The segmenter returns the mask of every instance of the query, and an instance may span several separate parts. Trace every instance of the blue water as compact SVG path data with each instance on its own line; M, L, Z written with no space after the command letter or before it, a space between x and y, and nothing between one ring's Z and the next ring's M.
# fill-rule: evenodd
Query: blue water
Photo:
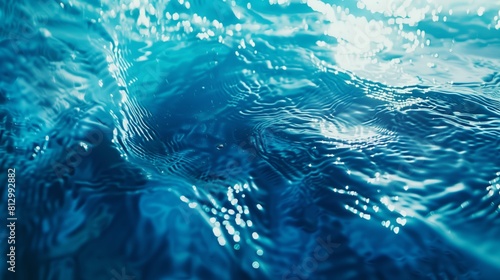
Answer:
M106 0L3 0L0 5L0 92L1 218L7 221L7 168L15 168L16 272L8 271L10 264L1 258L1 279L296 279L498 279L500 262L500 5L497 1L336 1ZM2 225L2 257L9 253L8 232Z

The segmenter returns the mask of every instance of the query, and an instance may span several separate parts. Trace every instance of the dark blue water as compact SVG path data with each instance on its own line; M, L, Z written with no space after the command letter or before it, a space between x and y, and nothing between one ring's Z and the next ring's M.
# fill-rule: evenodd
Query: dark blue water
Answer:
M9 271L8 257L0 259L1 279L401 279L498 279L500 267L500 4L493 1L301 1L103 0L99 1L3 0L0 5L0 100L1 218L9 225L8 192L9 169L15 169L15 272ZM10 253L9 231L2 226L2 257Z

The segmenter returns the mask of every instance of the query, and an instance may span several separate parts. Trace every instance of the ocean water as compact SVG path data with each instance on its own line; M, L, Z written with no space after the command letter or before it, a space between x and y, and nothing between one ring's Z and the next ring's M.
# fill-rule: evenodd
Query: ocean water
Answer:
M499 1L450 1L360 0L356 1L284 0L255 1L153 0L2 0L0 7L0 107L1 217L7 226L15 218L15 230L2 225L0 279L218 279L498 279L500 268L500 7ZM12 268L12 244L16 257Z

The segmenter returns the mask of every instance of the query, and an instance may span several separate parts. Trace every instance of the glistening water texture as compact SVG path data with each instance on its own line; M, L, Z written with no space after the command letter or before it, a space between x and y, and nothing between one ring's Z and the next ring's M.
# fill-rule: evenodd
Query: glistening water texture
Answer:
M500 9L499 1L430 1L384 0L333 1L111 0L3 0L0 5L0 118L2 221L7 217L7 168L16 168L16 273L7 272L8 262L0 261L3 279L226 279L494 279L500 274ZM7 251L7 242L2 241L2 257Z

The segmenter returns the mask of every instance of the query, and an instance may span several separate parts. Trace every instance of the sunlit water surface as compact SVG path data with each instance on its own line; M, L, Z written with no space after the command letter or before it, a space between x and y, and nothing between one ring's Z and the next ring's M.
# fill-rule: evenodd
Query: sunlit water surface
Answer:
M0 5L0 130L2 179L7 168L16 168L17 262L16 279L498 279L500 268L500 8L498 1L298 1L106 0L96 1L4 0ZM12 276L3 260L0 265L5 278ZM2 191L1 209L6 209L7 191Z

